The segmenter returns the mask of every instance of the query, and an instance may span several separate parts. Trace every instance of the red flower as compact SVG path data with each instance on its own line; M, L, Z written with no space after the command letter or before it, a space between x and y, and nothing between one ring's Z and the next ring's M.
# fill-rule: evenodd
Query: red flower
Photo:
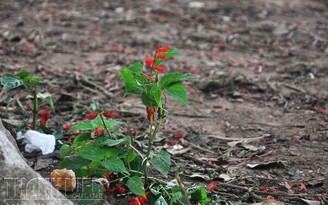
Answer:
M101 182L104 188L107 189L109 188L108 185L105 180L102 180Z
M106 119L114 118L119 116L119 113L115 111L107 111L102 114L106 117Z
M147 58L144 60L146 65L150 67L152 66L153 60L154 59L148 58Z
M99 136L103 134L104 132L104 128L100 126L97 126L95 129L94 135L97 136Z
M87 113L86 116L87 119L91 120L95 119L98 115L100 113L96 112L92 112L94 113Z
M163 59L167 59L167 56L164 54L159 54L158 53L157 58Z
M150 107L146 107L147 117L148 121L151 123L155 120L156 106L153 106L152 111Z
M68 131L71 129L72 125L68 123L64 125L65 130Z
M167 44L165 47L162 47L157 50L159 52L168 52L169 50L169 48Z
M126 192L125 188L124 188L120 185L119 185L116 187L119 193L120 192L122 194Z
M49 113L45 110L40 110L38 113L38 114L40 117L40 123L42 126L46 126L47 120L50 119L51 116L50 113Z
M158 66L155 67L155 68L158 72L163 73L165 70L165 68Z
M117 187L115 187L107 189L107 195L111 196L114 195L116 188Z
M134 198L133 198L129 200L129 205L139 205L139 203L138 199Z
M148 199L142 196L139 196L137 197L141 205L146 205L146 204L148 201Z
M111 177L111 173L109 172L105 174L106 179L109 181L110 181Z

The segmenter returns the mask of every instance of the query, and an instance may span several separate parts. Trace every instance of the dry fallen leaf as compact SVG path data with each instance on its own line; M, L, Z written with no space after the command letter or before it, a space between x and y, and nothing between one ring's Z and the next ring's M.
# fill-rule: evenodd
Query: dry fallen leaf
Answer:
M76 187L76 179L75 174L72 170L60 169L56 169L51 172L50 177L52 185L59 190L64 191L72 192Z
M268 200L264 200L263 202L250 204L251 205L286 205L282 202Z

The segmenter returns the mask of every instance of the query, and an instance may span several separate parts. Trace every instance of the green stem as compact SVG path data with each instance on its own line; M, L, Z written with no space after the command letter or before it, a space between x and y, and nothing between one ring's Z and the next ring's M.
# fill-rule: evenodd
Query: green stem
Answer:
M187 205L191 205L191 203L189 199L183 184L178 173L176 175L176 179L178 183L180 190L184 198Z
M112 138L112 136L108 128L107 127L103 118L103 114L101 113L99 114L105 129L109 137Z
M163 117L162 119L161 115L156 125L155 129L152 129L152 125L150 125L150 136L148 138L148 147L145 160L143 161L144 165L144 169L145 185L147 188L148 184L148 176L147 165L149 158L152 147L153 140L155 139L156 133L157 133L159 129L162 124Z
M38 102L37 91L35 89L32 91L33 99L33 129L36 130L37 120L38 109L39 109Z

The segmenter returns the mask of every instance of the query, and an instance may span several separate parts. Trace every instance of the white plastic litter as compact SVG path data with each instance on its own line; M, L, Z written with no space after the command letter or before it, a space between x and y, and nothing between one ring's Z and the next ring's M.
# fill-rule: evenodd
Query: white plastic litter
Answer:
M53 152L55 148L55 136L41 133L38 132L33 130L28 130L26 133L22 134L22 132L18 132L17 135L17 140L23 139L23 143L25 143L25 151L29 153L33 152L35 150L41 150L43 155L49 154Z

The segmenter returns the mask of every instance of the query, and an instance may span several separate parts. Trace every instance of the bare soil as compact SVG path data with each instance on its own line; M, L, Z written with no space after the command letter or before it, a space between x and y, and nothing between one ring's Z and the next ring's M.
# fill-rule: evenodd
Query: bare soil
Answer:
M172 154L173 162L172 173L181 169L185 182L200 182L206 185L215 180L223 185L212 192L232 202L240 201L249 202L261 201L269 195L290 204L308 204L301 199L327 201L328 187L328 7L327 1L301 0L250 0L246 1L214 0L201 1L200 7L188 0L107 1L87 0L65 1L26 1L1 1L0 6L0 73L13 73L26 69L45 80L46 84L40 92L49 92L55 101L56 113L51 120L52 125L58 129L64 124L83 117L93 103L103 110L114 110L120 113L119 119L125 121L130 126L125 129L137 137L146 129L145 108L135 95L123 99L124 87L118 76L120 69L150 56L155 44L159 41L163 45L182 51L181 55L165 63L166 72L174 71L197 74L196 78L186 82L190 104L187 108L168 97L167 108L170 113L158 138L156 149L167 148ZM23 106L14 104L10 114L12 119L29 120ZM1 93L0 103L3 107L15 93ZM260 191L253 195L246 191L250 187ZM177 132L183 132L183 138L175 139ZM22 105L28 100L21 94ZM263 192L265 187L271 188L271 192ZM304 183L306 190L302 188L300 183Z

